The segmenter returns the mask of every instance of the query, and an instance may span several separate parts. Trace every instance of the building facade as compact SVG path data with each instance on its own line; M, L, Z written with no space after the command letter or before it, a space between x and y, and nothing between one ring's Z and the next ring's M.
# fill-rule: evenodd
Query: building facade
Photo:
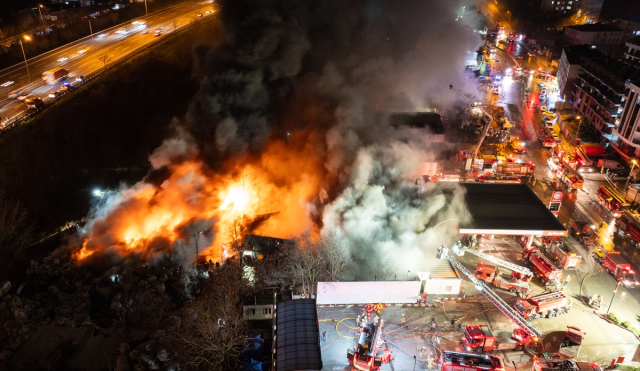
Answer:
M587 45L577 45L563 48L557 71L557 80L560 94L565 99L572 101L576 88L576 82L581 69L580 65L583 57L595 58L604 57L604 56L598 49L593 49Z
M623 38L625 41L630 39L636 36L640 36L640 22L636 22L628 20L620 19L615 19L612 24L617 28L623 31Z
M628 67L619 60L611 58L582 58L580 72L577 76L576 89L572 104L581 114L585 123L589 123L596 127L608 142L616 142L616 131L625 101L625 77L629 71Z
M586 18L584 23L598 23L601 10L602 6L603 6L604 0L583 0L580 8L581 12Z
M601 46L616 45L620 45L624 42L623 38L624 32L612 26L598 23L599 24L586 24L566 27L564 37L565 45L582 45L587 44L594 48L600 48Z
M630 39L625 43L626 49L624 53L625 59L632 61L636 63L640 62L640 37L637 37Z
M624 156L629 157L637 157L640 153L640 83L636 82L627 81L625 85L626 87L625 104L623 112L618 122L618 126L615 133L618 137L614 148Z
M557 15L572 15L580 10L583 2L588 0L542 0L541 8L545 13Z

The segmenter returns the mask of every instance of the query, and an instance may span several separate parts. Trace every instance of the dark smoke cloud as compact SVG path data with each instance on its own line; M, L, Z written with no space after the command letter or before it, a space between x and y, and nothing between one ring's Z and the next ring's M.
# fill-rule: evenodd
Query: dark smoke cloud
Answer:
M311 218L322 235L341 235L351 243L353 257L369 266L390 259L393 266L418 270L425 259L433 258L435 246L449 242L456 236L455 223L444 223L433 229L440 221L455 218L462 221L468 218L460 187L453 185L430 185L418 195L414 182L426 162L433 162L441 156L442 147L430 142L426 129L394 128L389 124L388 115L395 111L421 110L434 101L446 106L458 98L448 89L449 83L471 92L464 75L465 62L482 43L468 17L456 20L465 2L461 0L420 1L344 0L307 1L291 0L222 0L220 13L227 33L224 44L216 48L199 46L194 49L196 74L201 80L200 89L193 101L183 123L175 123L175 135L167 140L149 157L154 170L147 178L148 184L159 185L177 163L199 157L206 165L206 170L228 174L236 165L235 160L249 161L258 159L271 143L284 141L291 150L301 150L300 157L320 157L324 182L316 199L306 200ZM121 197L96 214L89 223L92 227L108 220L126 199ZM178 251L188 251L193 239L186 237L177 244ZM290 173L299 174L307 169L291 168Z

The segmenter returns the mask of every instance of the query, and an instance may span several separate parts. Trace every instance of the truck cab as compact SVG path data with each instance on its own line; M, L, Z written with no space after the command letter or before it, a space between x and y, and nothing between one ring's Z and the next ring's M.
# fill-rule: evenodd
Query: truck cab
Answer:
M537 306L533 305L526 300L524 299L518 299L515 304L514 307L516 310L518 312L527 320L535 318L537 313Z
M472 351L476 353L481 353L485 351L491 351L495 349L496 345L496 340L487 325L467 325L465 328L462 339L467 351Z
M572 359L576 359L580 351L581 345L583 339L586 334L580 329L576 327L572 326L567 326L568 329L562 342L559 349L559 354L567 357Z

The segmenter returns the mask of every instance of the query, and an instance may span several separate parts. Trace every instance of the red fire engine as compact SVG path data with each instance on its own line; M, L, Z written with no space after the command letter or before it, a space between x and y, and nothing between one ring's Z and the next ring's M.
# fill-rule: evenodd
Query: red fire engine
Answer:
M458 371L462 370L467 371L504 371L504 364L502 359L495 356L451 351L443 350L438 363L438 371Z
M521 280L521 278L529 279L532 277L523 277L523 275L515 271L510 275L501 273L495 266L479 262L474 272L474 276L485 283L491 283L495 286L514 293L522 294L527 294L529 290L529 283L525 280Z
M536 273L536 274L546 285L559 283L563 276L561 270L535 247L523 250L523 258Z
M558 292L545 293L525 299L518 299L514 307L524 318L530 321L537 318L552 318L568 312L572 305L572 300L566 297L562 292L558 291Z
M349 350L347 356L348 362L352 364L353 370L368 371L379 370L381 365L390 361L391 357L391 353L385 350L381 342L381 334L382 330L378 323L366 323L360 330L360 334L357 344L354 350Z
M543 237L543 244L547 253L552 256L557 266L563 269L578 269L582 258L578 253L559 237Z
M575 153L567 151L562 155L561 159L562 163L563 163L569 167L574 170L576 170L578 164Z
M511 175L480 175L476 178L477 182L493 183L521 183L521 181L520 177Z
M612 187L605 185L601 185L596 193L596 197L600 205L601 205L611 212L614 217L620 217L624 210L629 207L629 205L624 198L616 191Z
M519 328L513 331L512 338L505 341L498 341L486 325L467 325L462 336L462 340L466 350L478 353L486 352L496 350L501 350L514 349L519 351L527 347L535 346L538 338Z
M582 175L573 168L564 163L559 170L559 176L561 180L568 188L573 189L583 189L584 185L584 179Z
M636 247L640 245L640 216L635 212L630 211L626 210L616 222L617 227L618 235L626 237L630 242L636 246Z
M577 362L573 360L547 360L539 358L535 358L533 362L532 371L602 371L599 365L594 363L582 362Z

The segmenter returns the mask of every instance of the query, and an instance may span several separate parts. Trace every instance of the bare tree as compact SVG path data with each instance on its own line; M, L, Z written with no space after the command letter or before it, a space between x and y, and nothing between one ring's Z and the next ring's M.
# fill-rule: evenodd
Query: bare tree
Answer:
M242 304L241 299L244 286L241 276L241 270L237 264L228 263L218 269L207 285L204 286L201 296L190 308L195 315L193 321L186 322L177 338L183 364L190 370L227 370L236 369L239 365L239 356L246 341L247 326L242 315Z
M29 222L28 213L19 201L15 200L11 200L4 196L4 194L0 193L0 250L15 253L25 246L31 235L32 226Z
M336 233L333 233L323 239L322 243L323 249L323 256L325 257L327 265L327 278L326 279L331 282L339 281L343 274L349 267L352 261L349 254L350 248L348 240Z
M389 264L388 259L383 263L379 263L374 267L372 268L371 273L376 279L381 281L390 280L396 276L398 268L394 266Z
M109 55L105 54L102 55L97 58L102 62L103 62L104 68L106 71L106 65L111 59L111 57Z

